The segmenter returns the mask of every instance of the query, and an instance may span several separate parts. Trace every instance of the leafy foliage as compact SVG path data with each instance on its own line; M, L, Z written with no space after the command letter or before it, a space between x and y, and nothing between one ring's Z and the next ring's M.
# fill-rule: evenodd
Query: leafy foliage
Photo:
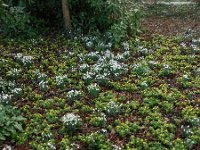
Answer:
M18 111L14 108L10 106L7 106L0 104L0 143L1 143L7 139L7 140L11 138L13 140L11 141L16 140L16 136L17 136L19 131L21 132L23 131L22 126L22 121L23 121L26 119L21 116L18 115Z

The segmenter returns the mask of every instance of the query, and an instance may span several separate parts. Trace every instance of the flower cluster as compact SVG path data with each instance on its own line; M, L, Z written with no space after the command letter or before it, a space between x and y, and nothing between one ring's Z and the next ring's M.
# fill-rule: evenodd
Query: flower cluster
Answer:
M92 52L88 54L87 55L88 58L90 56L91 59L95 61L95 63L89 67L89 66L90 65L86 64L81 65L80 69L83 74L83 78L85 82L86 83L88 84L92 82L92 80L96 80L97 83L105 83L105 80L106 82L108 78L113 77L118 77L122 74L126 73L128 71L128 67L125 63L121 62L124 61L130 56L130 52L128 51L127 51L122 54L120 54L114 55L111 51L107 50L107 51L101 53L101 54L97 52Z
M35 72L34 70L34 72L37 77L37 79L39 82L44 81L47 79L47 75L43 73L42 74L38 68Z
M122 44L123 48L125 51L129 51L130 47L128 42L123 42Z
M18 61L24 65L25 66L30 66L32 64L33 58L32 56L23 56L23 54L21 53L17 53L15 57L17 61Z
M73 131L77 129L77 128L81 126L81 120L80 116L76 115L72 113L68 113L66 114L62 117L62 121L65 126L69 131Z
M80 67L80 71L84 73L86 73L88 71L89 65L87 64L82 64Z
M46 92L48 89L48 82L43 80L39 82L39 86L42 91Z
M58 87L64 87L64 85L68 80L67 75L62 75L64 76L56 76L56 83Z
M89 94L93 97L97 97L99 92L100 92L100 87L95 83L93 84L92 84L88 86L88 90Z
M110 101L105 108L106 113L111 116L115 116L116 115L120 112L121 106L117 103L113 101Z
M20 88L15 88L11 90L11 93L14 95L12 96L18 97L22 96L22 89Z
M73 101L78 100L76 99L80 99L81 93L80 91L76 90L72 90L68 92L67 95L68 100Z
M8 71L7 75L15 79L20 75L21 70L16 68L13 68L9 71Z
M8 104L12 97L13 96L9 94L5 94L3 91L0 95L0 103Z
M193 134L193 131L192 131L190 126L189 125L185 126L182 125L181 128L185 136L187 136Z
M142 46L139 46L138 49L138 53L142 55L146 55L151 52L146 48Z

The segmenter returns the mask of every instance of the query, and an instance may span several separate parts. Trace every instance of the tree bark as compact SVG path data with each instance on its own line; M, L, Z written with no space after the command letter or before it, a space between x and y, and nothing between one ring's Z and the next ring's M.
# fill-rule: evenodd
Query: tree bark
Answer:
M61 0L62 4L62 9L64 21L66 30L68 30L70 32L72 29L71 21L69 8L68 1L69 0Z

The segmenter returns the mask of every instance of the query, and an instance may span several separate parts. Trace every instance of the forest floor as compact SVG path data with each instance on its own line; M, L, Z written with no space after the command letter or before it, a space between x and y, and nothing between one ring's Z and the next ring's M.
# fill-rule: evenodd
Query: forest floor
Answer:
M145 18L142 22L142 27L147 31L146 37L150 36L155 33L164 35L165 36L174 36L191 34L196 37L200 37L200 7L193 5L186 5L178 6L170 5L172 6L164 5L146 5L145 14Z

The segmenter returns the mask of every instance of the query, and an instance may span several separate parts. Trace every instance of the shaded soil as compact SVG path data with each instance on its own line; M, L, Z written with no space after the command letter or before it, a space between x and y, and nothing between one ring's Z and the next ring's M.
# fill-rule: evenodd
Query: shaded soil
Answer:
M161 34L165 36L173 36L187 34L193 33L195 37L196 36L200 36L200 21L196 20L188 19L187 20L179 18L163 18L156 16L154 17L146 18L142 23L142 28L147 31L146 32L147 35L155 34Z
M200 6L175 6L155 5L146 5L145 12L145 16L141 24L142 28L145 32L145 36L151 35L154 34L161 34L165 36L170 36L185 35L189 34L193 36L194 37L200 37Z

